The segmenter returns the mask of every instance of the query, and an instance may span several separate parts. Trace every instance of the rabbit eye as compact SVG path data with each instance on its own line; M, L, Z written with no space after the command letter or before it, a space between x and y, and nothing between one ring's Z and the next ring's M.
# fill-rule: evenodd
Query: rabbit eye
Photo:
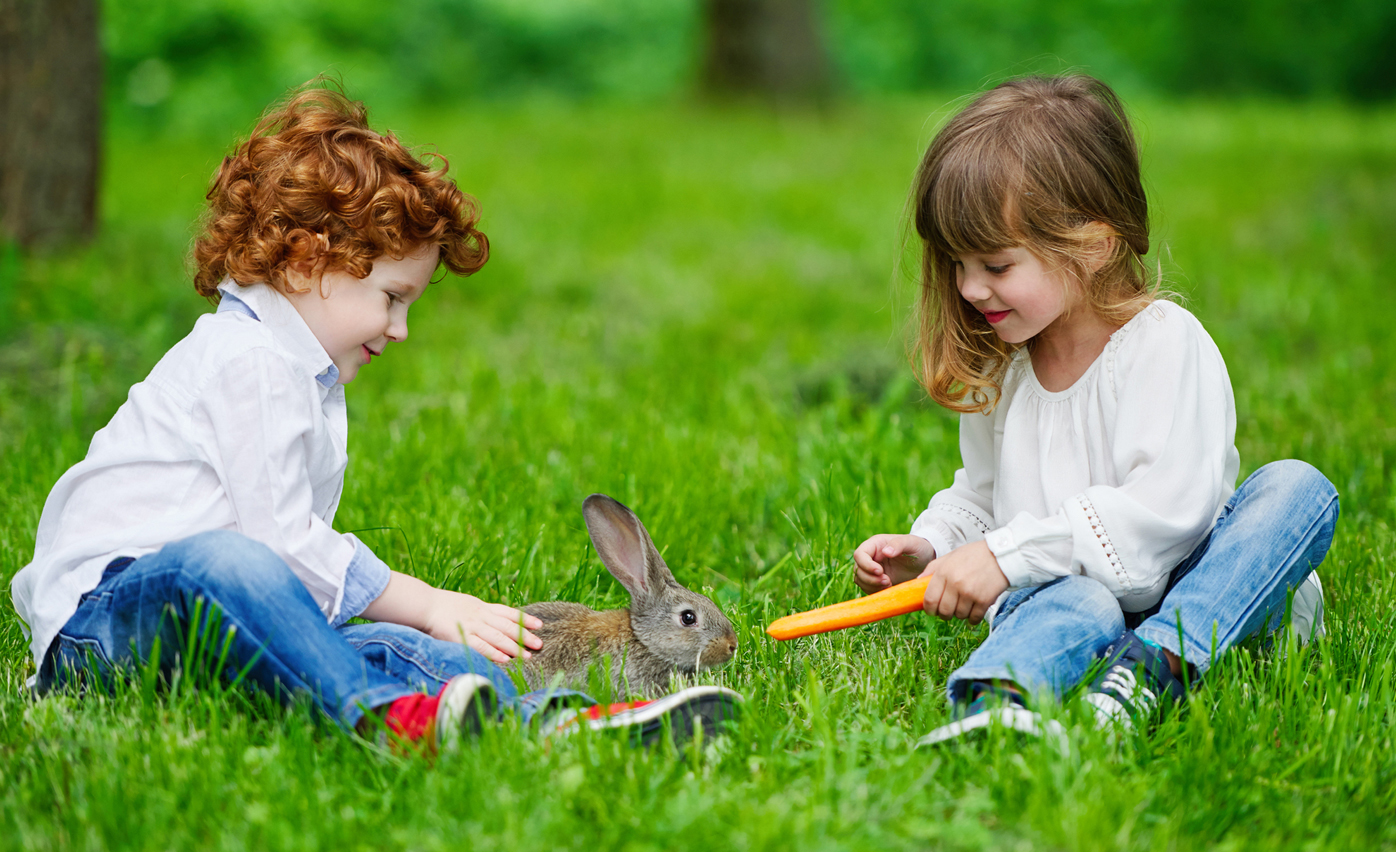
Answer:
M696 613L692 610L687 609L681 612L680 617L681 623L686 626L691 626L697 623L698 619Z

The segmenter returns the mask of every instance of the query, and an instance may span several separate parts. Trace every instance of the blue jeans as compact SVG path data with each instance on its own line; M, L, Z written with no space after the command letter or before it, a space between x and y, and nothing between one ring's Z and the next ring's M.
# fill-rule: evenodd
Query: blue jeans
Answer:
M39 675L40 692L81 678L128 676L158 653L158 667L167 675L179 669L188 631L211 634L218 650L231 634L230 652L221 675L228 680L246 668L246 679L285 703L298 694L308 695L323 713L349 729L368 711L415 692L436 693L451 677L470 672L490 679L503 707L517 712L525 723L551 700L572 698L581 703L595 703L581 693L553 690L520 695L506 672L479 653L458 642L440 641L412 628L383 622L331 628L309 593L283 560L266 546L235 532L213 531L183 539L137 560L117 559L109 565L97 587L86 594L49 649Z
M1171 574L1164 596L1153 608L1141 613L1125 613L1107 587L1088 577L1073 574L1043 585L1010 592L995 615L990 635L950 677L946 688L951 701L963 701L973 680L1013 680L1026 694L1058 698L1083 679L1092 664L1131 627L1143 641L1168 649L1191 665L1199 678L1220 654L1250 635L1281 628L1288 593L1321 563L1330 546L1339 511L1336 490L1320 472L1304 462L1289 460L1267 464L1248 477L1227 502L1209 534Z

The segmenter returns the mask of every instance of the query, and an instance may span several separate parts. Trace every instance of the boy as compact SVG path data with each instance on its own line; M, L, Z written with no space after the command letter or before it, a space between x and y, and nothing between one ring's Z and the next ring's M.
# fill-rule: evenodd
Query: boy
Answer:
M345 728L368 730L380 716L399 737L433 748L508 707L527 720L575 693L518 694L498 664L540 648L537 619L508 606L441 589L389 569L361 540L332 528L348 461L344 385L407 336L408 309L425 293L439 264L461 276L478 271L489 255L476 204L438 169L418 160L392 136L369 129L364 107L333 90L307 87L267 113L247 140L218 168L195 253L195 289L220 305L166 354L92 442L88 456L59 479L44 506L33 561L13 579L13 597L39 668L33 684L41 693L97 667L99 673L126 672L155 655L162 672L174 669L185 631L224 630L231 642L228 676L248 666L248 678L283 701L301 692ZM714 692L706 687L591 719L592 727L635 727L645 738L657 735L663 716L672 714L679 738L687 705ZM722 705L730 710L741 697L721 689ZM375 624L345 625L355 615Z

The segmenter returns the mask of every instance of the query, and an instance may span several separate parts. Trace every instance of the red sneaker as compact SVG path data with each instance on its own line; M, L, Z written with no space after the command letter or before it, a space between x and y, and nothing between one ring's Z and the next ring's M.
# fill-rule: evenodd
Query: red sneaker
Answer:
M540 730L545 737L569 735L581 729L600 730L622 729L627 731L633 744L648 748L663 738L666 725L671 732L675 745L683 745L701 729L705 740L717 736L727 724L734 722L744 700L742 695L732 690L715 686L698 686L681 690L654 700L591 706L583 709L562 711L542 723Z
M415 694L401 697L390 703L383 724L402 742L424 747L431 752L456 748L463 734L478 735L484 719L493 717L497 706L497 700L492 683L485 677L473 674L464 674L451 678L437 695Z

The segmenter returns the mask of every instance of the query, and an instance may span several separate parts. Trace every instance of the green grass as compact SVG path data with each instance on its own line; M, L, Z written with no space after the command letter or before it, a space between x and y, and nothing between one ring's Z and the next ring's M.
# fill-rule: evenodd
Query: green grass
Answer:
M584 495L602 490L636 508L682 581L709 590L736 623L742 648L715 678L747 694L749 712L737 733L709 754L633 753L602 737L543 747L507 726L436 766L387 756L320 723L303 706L284 711L235 692L122 688L113 697L60 695L35 703L21 689L33 667L7 595L0 597L0 845L31 849L340 849L383 846L418 849L1396 848L1396 595L1392 582L1396 387L1391 222L1396 221L1396 112L1243 104L1137 105L1161 264L1226 355L1236 393L1243 476L1270 459L1300 457L1323 469L1341 491L1342 519L1324 571L1330 637L1290 654L1244 648L1224 658L1182 711L1149 734L1113 747L1066 708L1075 748L1066 758L1030 744L911 752L913 740L946 718L943 683L984 631L918 617L777 645L761 632L772 617L851 596L849 552L868 533L903 529L958 466L955 419L927 404L910 379L902 344L912 285L897 271L904 195L939 101L857 104L814 115L564 106L477 107L387 117L409 140L434 143L482 205L495 256L478 277L435 285L413 316L412 338L350 386L351 465L337 527L358 530L389 561L432 582L516 603L572 592L589 605L619 605L624 597L590 552L579 510ZM207 307L190 290L183 260L204 184L223 145L112 133L102 237L94 247L36 260L0 251L0 571L6 579L29 560L44 495L155 361Z

